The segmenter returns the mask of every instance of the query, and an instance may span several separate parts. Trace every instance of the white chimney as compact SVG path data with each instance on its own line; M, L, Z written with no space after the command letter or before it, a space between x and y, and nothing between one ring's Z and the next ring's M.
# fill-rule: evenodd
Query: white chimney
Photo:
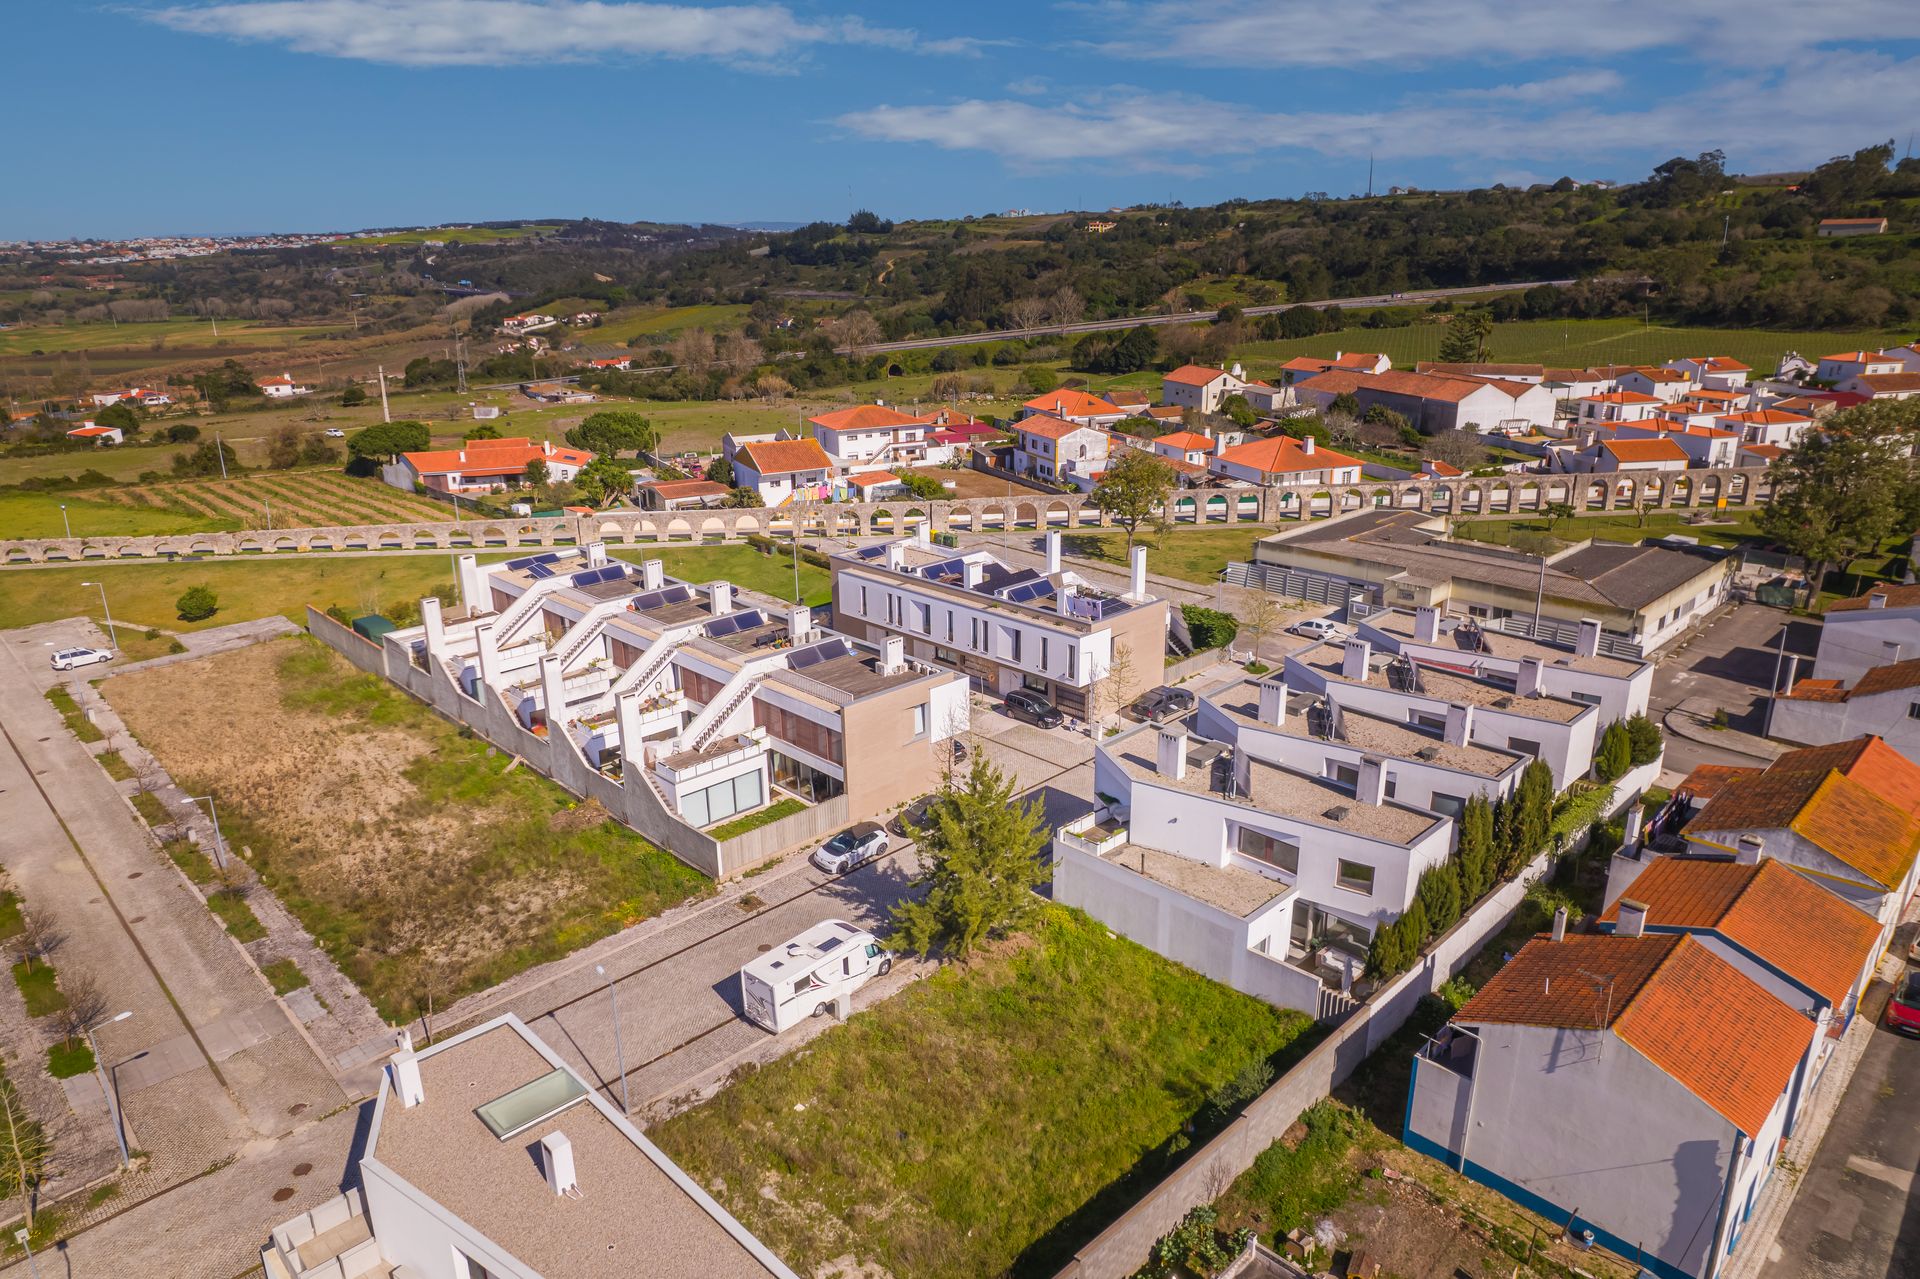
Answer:
M1344 641L1343 652L1342 678L1356 682L1364 682L1368 676L1371 657L1371 645L1369 641L1356 637L1351 637Z
M1432 645L1438 641L1439 631L1439 610L1432 606L1420 606L1415 610L1413 637L1416 642Z
M539 668L542 691L542 701L548 728L548 741L556 741L563 730L566 710L563 675L559 658L550 653L540 657Z
M1641 902L1623 897L1619 900L1617 922L1614 932L1617 937L1640 937L1644 935L1649 906Z
M572 1143L564 1133L556 1131L541 1139L541 1164L549 1187L556 1195L566 1196L578 1193Z
M1565 940L1568 917L1568 911L1564 906L1556 909L1553 917L1551 934L1553 942L1561 942Z
M490 610L490 606L485 585L485 575L479 571L475 555L468 553L457 558L457 575L462 606L469 615Z
M725 617L733 611L732 588L731 582L717 581L709 584L709 611L712 617Z
M1231 366L1230 372L1233 377L1240 379L1244 379L1244 373L1243 366L1237 362Z
M1764 847L1764 841L1762 837L1754 835L1746 835L1738 839L1735 861L1740 864L1749 865L1757 865L1761 859Z
M475 628L478 650L477 662L479 670L480 682L484 687L476 691L482 699L491 696L484 690L495 683L499 669L498 647L495 639L494 622L488 621Z
M884 637L881 646L881 674L888 676L897 674L904 669L904 639L896 634Z
M1543 665L1538 657L1529 656L1521 660L1516 676L1516 693L1521 696L1532 697L1540 694Z
M445 635L441 600L436 597L425 597L420 602L420 608L426 652L429 660L439 660L444 650Z
M1383 760L1376 756L1368 755L1362 757L1359 766L1359 775L1355 798L1362 803L1378 806L1385 801L1385 781L1386 777Z
M886 567L891 570L899 571L904 568L906 551L906 547L903 541L895 541L887 544L885 556Z
M1050 576L1057 574L1061 571L1061 532L1049 529L1045 535L1046 573Z
M1302 439L1301 444L1302 452L1306 455L1313 455L1316 450L1316 439L1310 435Z
M1884 609L1887 604L1887 597L1882 591L1876 590L1868 594L1866 605L1867 609Z
M1473 708L1466 704L1448 704L1443 733L1443 740L1446 744L1459 746L1468 744L1471 735L1473 722Z
M1580 657L1597 657L1602 626L1598 619L1582 618L1579 623L1575 647L1575 654Z
M642 735L638 727L641 716L640 706L644 691L636 689L616 697L615 706L623 779L635 778L643 766Z
M662 560L650 559L642 562L640 569L641 586L643 590L652 591L661 589L664 583L664 565Z
M1175 781L1184 779L1187 763L1188 733L1184 726L1176 724L1159 730L1157 749L1157 771L1163 776Z
M931 529L931 519L927 518L918 522L913 529L913 537L915 544L923 548L930 545Z
M396 1053L390 1061L392 1085L403 1109L409 1109L424 1102L424 1090L417 1056L408 1044Z
M599 568L608 566L609 562L608 550L604 541L595 541L586 545L585 550L587 565L592 568Z
M1638 850L1644 826L1644 808L1640 803L1629 804L1624 821L1623 838L1621 848L1624 853L1631 854Z
M985 561L970 559L963 562L962 569L963 585L969 589L977 588L983 580Z
M1145 547L1134 547L1131 557L1130 589L1129 598L1136 601L1141 601L1147 599L1146 577L1147 552Z
M1283 679L1262 680L1258 685L1258 718L1260 722L1278 727L1285 725L1288 689Z
M803 642L812 631L812 623L811 610L802 604L791 609L788 615L788 639L796 645Z

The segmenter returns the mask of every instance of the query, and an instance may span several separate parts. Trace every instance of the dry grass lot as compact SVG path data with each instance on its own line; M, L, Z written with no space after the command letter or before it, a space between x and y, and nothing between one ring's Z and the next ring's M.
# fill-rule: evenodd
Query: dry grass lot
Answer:
M404 1020L431 998L439 1007L708 890L705 878L529 770L508 771L504 756L308 638L296 638L109 679L102 689L140 739L191 792L216 794L230 842L390 1020Z

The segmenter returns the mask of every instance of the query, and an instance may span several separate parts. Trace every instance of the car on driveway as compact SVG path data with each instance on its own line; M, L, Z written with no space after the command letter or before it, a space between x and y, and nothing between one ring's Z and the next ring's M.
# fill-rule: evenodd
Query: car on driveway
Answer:
M1022 689L1017 689L1005 695L1004 708L1008 716L1027 722L1044 729L1056 728L1064 724L1064 717L1060 711L1044 698L1035 693Z
M110 651L86 647L78 647L55 651L50 660L54 670L67 671L93 664L113 661L114 654Z
M834 836L810 856L811 864L832 875L844 873L885 855L889 847L888 835L878 823L867 822L858 824Z
M1287 628L1289 633L1317 640L1324 640L1340 634L1339 626L1326 618L1308 618L1295 623Z
M1889 1000L1886 1013L1886 1024L1888 1029L1904 1034L1920 1035L1920 972L1908 972Z
M337 428L327 428L323 434L328 438L344 438L346 433L343 429Z
M1131 707L1135 715L1142 722L1160 723L1172 720L1193 710L1195 705L1195 697L1190 690L1168 686L1160 686L1138 697Z
M886 829L892 834L905 839L915 838L915 830L927 821L926 815L931 805L938 796L933 793L913 800L890 819Z

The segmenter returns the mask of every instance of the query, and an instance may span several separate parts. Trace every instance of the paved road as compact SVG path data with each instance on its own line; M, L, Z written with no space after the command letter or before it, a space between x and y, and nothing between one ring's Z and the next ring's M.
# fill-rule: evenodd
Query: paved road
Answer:
M1881 1023L1876 1028L1811 1166L1806 1170L1761 1277L1765 1279L1903 1279L1920 1274L1920 1202L1913 1197L1916 1169L1920 1169L1920 1089L1913 1086L1920 1063L1920 1044L1890 1032ZM1876 987L1867 1008L1876 1015L1883 1010L1887 989Z
M1672 648L1658 654L1649 710L1657 718L1690 698L1703 698L1726 709L1731 727L1758 734L1763 728L1766 696L1773 683L1783 628L1787 629L1785 652L1811 654L1817 645L1818 626L1794 619L1780 610L1753 603L1733 605ZM1701 764L1749 765L1768 761L1668 734L1666 768L1685 774Z

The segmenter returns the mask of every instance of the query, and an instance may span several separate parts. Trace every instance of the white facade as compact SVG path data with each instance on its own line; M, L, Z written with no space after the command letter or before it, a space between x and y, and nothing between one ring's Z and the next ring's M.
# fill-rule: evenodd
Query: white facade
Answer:
M1909 757L1920 757L1920 676L1907 675L1912 682L1878 691L1862 692L1857 686L1846 691L1843 701L1820 697L1775 696L1770 702L1767 736L1805 745L1818 745L1851 740L1867 734L1877 735Z
M1018 445L1012 459L1016 470L1044 481L1088 491L1095 485L1094 476L1107 468L1112 438L1106 430L1079 425L1061 432L1059 419L1037 416L1014 424Z
M1863 350L1821 356L1814 374L1815 380L1837 385L1859 375L1903 372L1904 362L1901 358L1889 357L1876 352Z
M1670 404L1683 399L1695 389L1695 383L1689 375L1667 376L1663 375L1675 370L1653 370L1631 369L1620 374L1616 380L1620 390L1653 397Z
M1230 395L1242 393L1245 386L1243 372L1238 364L1227 370L1188 365L1173 371L1162 378L1162 405L1194 409L1208 413L1216 412L1221 401Z
M1700 386L1712 390L1733 391L1745 390L1751 370L1723 357L1691 357L1667 361L1664 367L1692 378Z
M1883 588L1865 595L1865 607L1854 607L1852 601L1843 601L1848 607L1831 606L1824 616L1812 677L1852 684L1870 669L1920 657L1920 589L1894 588L1892 594Z

